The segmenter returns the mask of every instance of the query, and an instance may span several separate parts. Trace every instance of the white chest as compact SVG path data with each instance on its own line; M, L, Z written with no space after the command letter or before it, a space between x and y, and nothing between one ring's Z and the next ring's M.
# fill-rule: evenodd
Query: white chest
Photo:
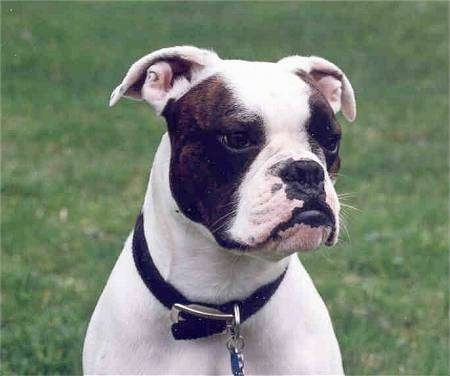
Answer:
M83 354L84 373L92 374L230 374L230 359L225 344L227 335L219 335L192 341L176 341L171 337L169 312L151 295L138 276L131 255L130 243L128 240L94 311L87 334ZM307 274L297 259L293 257L285 278L278 290L266 306L242 325L241 332L245 339L245 369L247 374L269 374L342 373L342 368L340 352L326 308Z

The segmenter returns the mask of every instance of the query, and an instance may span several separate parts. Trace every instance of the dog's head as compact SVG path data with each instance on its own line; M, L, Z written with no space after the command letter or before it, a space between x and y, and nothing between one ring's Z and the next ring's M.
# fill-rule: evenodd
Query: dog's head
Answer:
M171 158L169 174L172 194L182 213L188 218L205 226L221 246L277 260L296 251L315 249L322 244L331 245L336 243L339 231L339 202L333 184L340 165L339 150L341 128L334 115L341 110L347 120L354 121L356 111L353 89L344 73L334 64L322 58L293 56L285 58L275 63L222 60L214 52L186 46L159 50L143 57L132 65L122 82L112 93L110 103L111 107L123 96L147 101L166 119L171 145Z

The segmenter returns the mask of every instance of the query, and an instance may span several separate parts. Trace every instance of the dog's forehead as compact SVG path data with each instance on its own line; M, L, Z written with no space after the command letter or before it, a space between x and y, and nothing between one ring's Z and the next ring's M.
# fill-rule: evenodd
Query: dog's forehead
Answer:
M242 61L238 60L225 60L220 70L220 74L236 99L249 110L260 115L264 120L264 124L268 131L293 130L292 127L300 127L306 123L310 113L309 104L309 98L312 92L311 86L300 77L275 63Z

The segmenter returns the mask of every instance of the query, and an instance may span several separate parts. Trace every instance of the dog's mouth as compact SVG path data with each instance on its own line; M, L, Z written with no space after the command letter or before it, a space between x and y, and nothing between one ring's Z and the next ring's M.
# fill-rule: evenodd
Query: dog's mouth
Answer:
M317 230L321 227L325 239L324 244L328 246L333 245L333 240L335 235L336 227L335 218L332 210L326 202L315 200L306 201L303 206L293 209L289 219L275 226L265 240L257 244L251 245L239 242L231 238L225 233L215 234L216 239L220 245L226 248L244 251L248 251L265 247L270 243L280 243L287 237L291 237L297 233L297 229L302 228L313 229Z
M279 224L272 230L267 240L281 240L280 233L284 232L300 224L306 225L312 228L321 227L329 228L329 234L325 242L326 245L332 245L332 241L335 231L335 221L333 213L331 209L327 203L323 201L307 201L302 207L295 208L292 212L291 218L286 221Z

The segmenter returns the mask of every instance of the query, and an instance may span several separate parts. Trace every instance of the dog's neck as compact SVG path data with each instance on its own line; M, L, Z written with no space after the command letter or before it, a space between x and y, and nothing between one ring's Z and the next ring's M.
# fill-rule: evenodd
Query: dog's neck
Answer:
M143 207L144 223L144 231L151 256L162 277L179 290L184 296L190 300L208 303L218 304L233 300L239 300L246 297L259 287L273 280L282 273L288 262L289 258L277 262L263 260L241 254L233 254L219 246L214 240L212 236L202 225L192 222L181 213L172 196L169 185L170 144L169 137L165 134L156 153Z

